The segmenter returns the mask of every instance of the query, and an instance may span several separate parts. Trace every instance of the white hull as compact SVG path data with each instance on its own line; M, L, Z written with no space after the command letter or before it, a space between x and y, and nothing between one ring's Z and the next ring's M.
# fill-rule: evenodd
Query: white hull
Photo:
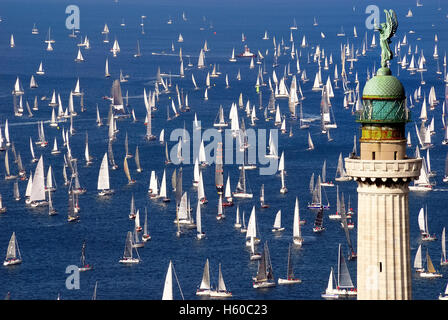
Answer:
M427 185L423 186L423 185L421 186L409 186L409 190L414 191L432 191L432 187L431 185Z
M196 238L199 240L204 238L205 237L205 233L197 233Z
M299 279L284 279L280 278L278 279L278 283L279 285L286 284L290 284L301 283L301 280Z
M300 246L302 246L303 242L303 238L294 238L293 241L294 244Z
M261 259L261 254L257 253L254 253L256 254L252 254L250 257L251 262L252 261L259 260Z
M126 258L119 260L119 263L128 264L135 264L140 262L141 261L137 258Z
M210 295L212 291L211 289L199 289L196 291L196 295L199 296L210 296Z
M3 264L4 266L8 266L20 264L23 261L20 259L14 259L10 260L5 260Z
M249 198L249 199L253 198L253 194L243 193L233 193L233 197L240 198Z
M98 193L99 196L105 196L112 195L114 192L115 191L110 189L108 190L103 190Z
M337 177L339 178L335 178L335 181L341 182L350 181L353 179L350 177Z
M83 272L88 271L93 269L93 266L83 266L85 267L80 267L78 268L79 272Z
M221 298L232 297L232 293L231 293L227 291L211 291L209 295L210 297L215 298Z
M330 182L323 182L322 181L321 186L331 187L334 187L334 183Z
M258 167L255 165L244 165L244 169L247 170L254 170ZM238 170L242 170L242 166L237 167L240 169Z
M253 284L253 288L265 288L272 287L276 286L276 283L275 282L271 282L268 281L264 282L254 282Z
M419 273L419 276L423 278L437 278L442 277L442 274L436 273L423 272Z

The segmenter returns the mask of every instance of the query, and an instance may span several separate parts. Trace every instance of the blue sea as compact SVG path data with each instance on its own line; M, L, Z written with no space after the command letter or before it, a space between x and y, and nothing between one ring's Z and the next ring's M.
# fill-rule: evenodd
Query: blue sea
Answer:
M312 122L309 130L300 130L297 120L290 120L286 99L277 100L282 114L286 114L288 132L292 125L293 137L279 133L278 150L285 153L286 183L289 193L280 194L280 175L260 175L258 170L246 171L247 179L255 197L250 200L235 200L248 219L252 206L256 206L258 230L261 240L257 250L262 251L264 241L268 243L275 278L286 276L288 247L292 240L292 223L295 198L299 198L301 218L307 221L302 227L305 242L302 248L292 247L292 259L295 275L302 280L301 284L260 290L252 288L252 278L257 273L257 262L250 262L244 234L234 227L236 206L225 208L226 219L216 221L218 198L215 187L213 165L202 170L208 204L202 207L202 226L207 238L197 241L194 229L176 238L175 200L170 181L171 174L179 165L165 165L165 148L156 141L146 142L144 90L153 91L158 67L165 74L172 74L170 93L159 95L152 121L153 134L158 135L163 128L167 141L172 130L185 127L192 134L192 122L196 113L204 129L212 127L220 104L227 119L231 104L243 94L244 103L258 106L258 95L255 86L258 68L249 69L249 59L240 59L235 63L228 62L233 48L237 54L243 51L245 43L254 52L265 53L266 83L273 70L273 38L289 45L290 27L295 19L299 30L292 30L295 46L301 55L300 64L311 81L300 84L304 93L303 110L305 117L319 118L321 94L311 90L317 65L305 57L319 45L338 67L340 73L340 46L349 43L359 50L366 35L369 45L374 31L366 28L365 22L369 15L366 1L160 1L119 0L77 1L44 0L40 1L2 0L0 8L0 126L8 119L11 139L21 157L28 175L35 170L35 163L31 163L29 139L38 140L38 121L45 121L44 130L49 145L45 148L35 146L36 157L43 155L45 172L52 166L58 188L51 197L59 215L49 216L46 208L30 208L23 203L27 181L18 182L22 200L13 200L13 180L4 180L4 152L0 153L0 190L7 213L0 215L0 255L5 254L11 234L15 231L24 263L13 267L0 267L0 297L10 291L12 299L61 299L75 300L90 299L97 281L97 299L122 300L161 299L169 260L173 262L182 293L178 289L175 280L174 299L200 299L194 294L201 281L205 260L209 259L212 282L217 283L219 262L228 289L235 299L307 300L320 298L327 285L330 268L337 268L338 244L348 253L345 235L339 223L328 219L336 205L336 188L324 188L331 206L324 216L325 231L318 234L312 232L315 213L306 208L311 199L309 185L311 174L319 175L326 159L328 180L334 180L339 153L346 157L353 149L353 135L359 136L359 126L350 110L343 109L343 89L334 89L335 95L331 102L338 128L331 131L332 142L320 131L320 121ZM436 134L432 137L435 147L430 150L432 170L437 172L434 190L426 193L411 192L409 198L411 241L411 262L421 241L417 220L419 209L427 205L429 230L440 238L443 227L447 226L447 186L442 182L448 148L441 143L444 135L441 118L445 89L443 75L436 74L437 62L433 57L434 35L438 36L439 63L441 68L447 44L448 8L445 2L423 0L423 7L416 7L416 1L375 1L384 22L383 9L395 9L400 25L391 47L406 35L412 47L424 51L428 71L423 74L427 84L421 87L426 96L433 85L440 103L434 110L428 110L428 119L434 116ZM69 122L61 123L58 128L48 126L52 108L41 97L51 97L53 90L61 94L64 109L79 77L86 111L80 113L79 98L75 97L74 127L77 133L70 137L71 154L77 158L80 182L87 192L79 197L80 222L67 223L68 197L62 174L63 164L62 128L69 129ZM111 187L116 193L108 198L98 197L96 188L100 164L108 143L108 126L96 127L96 105L105 123L109 107L108 97L114 79L118 79L121 70L129 76L129 81L121 84L123 94L129 93L129 109L134 109L138 122L125 119L117 121L119 132L113 146L118 169L110 171ZM128 267L118 263L123 254L126 235L135 225L128 217L132 194L144 222L144 211L147 206L151 239L139 252L142 262ZM439 266L441 242L423 243L424 252L427 247L437 270L444 275L431 281L412 275L413 299L436 299L447 283L448 269ZM368 73L380 66L380 46L367 51L354 65L353 73L348 75L352 86L357 71L361 92ZM95 267L92 271L81 273L79 290L66 289L66 266L79 264L82 241L86 240L86 259ZM38 95L39 109L29 118L26 109L22 118L14 116L11 91L18 76L26 92L22 98L33 106L34 97ZM153 169L161 179L164 168L167 173L170 204L148 198L149 177ZM166 108L171 106L171 99L177 102L175 85L188 94L191 110L168 122ZM129 159L131 175L137 183L129 186L123 168L125 134L129 135L129 149L132 154L138 145L143 173L137 173L134 159ZM391 62L392 73L400 79L409 95L420 85L420 77L398 67L396 57ZM66 7L77 4L80 14L80 32L72 39L66 25ZM194 214L198 194L192 185L193 163L183 165L183 188L190 196ZM356 182L337 183L345 198L357 212ZM213 78L208 100L204 102L205 77L216 63L221 77ZM229 173L233 191L240 175L237 165L224 164L224 179ZM85 62L74 63L81 37L89 37L91 49L81 49ZM275 215L281 208L284 230L280 235L271 232ZM196 68L198 55L206 40L210 50L206 54L206 69ZM85 133L88 133L90 150L95 162L87 168L84 164ZM258 120L255 129L275 129L273 121L265 122L261 110L257 109ZM281 56L275 71L280 79L290 59L289 53ZM258 201L261 184L265 185L265 197L271 208L261 210ZM407 125L413 144L407 155L413 155L417 141L413 121ZM179 48L184 56L185 78L179 78ZM347 261L352 281L356 284L356 261ZM114 39L118 40L121 51L115 59L110 51ZM48 28L54 41L52 52L45 51ZM55 136L62 151L59 156L50 154ZM322 71L322 79L333 78L334 64ZM410 112L419 127L420 101ZM103 43L102 30L106 22L110 30L109 43ZM308 131L314 140L315 150L306 152ZM350 233L356 251L357 218L354 214L355 227ZM270 91L262 86L263 106L267 105ZM32 73L40 87L35 89L28 88ZM109 61L110 78L103 77L106 57ZM46 75L34 75L42 60ZM134 59L138 39L143 56ZM309 44L308 48L299 48L304 34ZM194 91L191 74L195 76L200 90ZM38 36L30 33L35 22L39 30ZM8 47L11 33L15 40L15 48ZM13 174L18 170L9 153ZM230 88L225 88L225 73L229 76ZM336 37L342 26L347 36ZM413 12L413 18L404 18L410 8ZM266 29L271 39L261 40ZM357 27L358 37L353 39L353 26ZM144 35L141 31L141 16L144 16ZM176 42L180 32L185 42ZM239 69L242 81L235 80ZM195 66L187 68L188 58ZM239 110L240 117L245 117L244 110ZM293 60L290 72L296 70ZM241 42L243 32L247 40ZM405 45L401 55L409 49ZM313 26L314 17L319 26Z

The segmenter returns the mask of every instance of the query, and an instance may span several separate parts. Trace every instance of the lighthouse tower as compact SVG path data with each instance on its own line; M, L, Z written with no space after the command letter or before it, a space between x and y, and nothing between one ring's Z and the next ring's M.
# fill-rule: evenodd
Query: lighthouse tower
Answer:
M357 182L358 201L357 276L357 298L361 300L403 300L412 298L409 225L408 186L411 180L418 178L422 160L411 158L406 155L406 143L405 126L409 119L409 111L406 107L406 97L404 88L400 81L392 75L387 63L393 57L389 47L390 39L395 32L398 25L394 11L386 12L387 22L381 25L380 34L382 53L382 66L374 77L367 81L363 91L363 107L357 115L357 122L361 124L360 155L352 154L345 161L347 174Z

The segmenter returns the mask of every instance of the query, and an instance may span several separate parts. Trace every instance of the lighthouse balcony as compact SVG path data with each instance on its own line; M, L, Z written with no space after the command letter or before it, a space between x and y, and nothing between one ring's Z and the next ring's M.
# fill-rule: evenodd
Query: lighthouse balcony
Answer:
M345 168L348 176L354 177L354 180L360 179L362 180L369 179L373 181L377 179L381 179L385 182L388 178L396 182L399 179L403 181L409 181L419 177L422 164L422 159L409 158L398 160L362 160L357 157L353 157L349 158L345 158Z

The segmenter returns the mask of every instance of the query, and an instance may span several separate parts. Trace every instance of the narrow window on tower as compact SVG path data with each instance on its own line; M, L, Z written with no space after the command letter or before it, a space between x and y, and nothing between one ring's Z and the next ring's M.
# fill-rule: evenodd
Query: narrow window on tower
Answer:
M372 160L375 160L375 152L372 152Z
M381 274L382 270L382 262L379 262L379 271Z
M394 151L394 160L397 160L397 151Z

